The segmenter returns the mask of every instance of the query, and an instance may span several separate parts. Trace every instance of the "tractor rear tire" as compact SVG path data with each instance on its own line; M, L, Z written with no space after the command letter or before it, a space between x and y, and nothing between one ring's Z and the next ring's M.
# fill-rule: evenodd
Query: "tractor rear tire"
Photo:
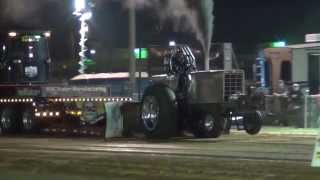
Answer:
M256 111L256 112L246 114L244 117L244 123L243 121L244 128L247 133L251 135L255 135L259 133L262 127L262 118L263 120L262 113L260 111Z
M163 139L173 137L178 134L178 107L175 94L173 90L166 86L161 84L153 85L146 89L142 101L140 111L140 115L141 123L143 131L147 138L154 138L158 139L159 138Z

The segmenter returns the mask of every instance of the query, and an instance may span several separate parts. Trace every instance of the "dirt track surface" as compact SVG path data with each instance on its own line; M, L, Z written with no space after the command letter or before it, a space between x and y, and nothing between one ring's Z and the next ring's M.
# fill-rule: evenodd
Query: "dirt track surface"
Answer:
M237 133L217 139L196 140L192 139L178 139L167 141L148 142L141 140L125 140L121 139L109 141L105 141L101 139L85 139L29 138L12 138L0 138L0 179L121 179L236 179L320 179L320 169L311 168L310 164L314 147L315 136L275 135L266 134L257 136L251 136L241 133Z

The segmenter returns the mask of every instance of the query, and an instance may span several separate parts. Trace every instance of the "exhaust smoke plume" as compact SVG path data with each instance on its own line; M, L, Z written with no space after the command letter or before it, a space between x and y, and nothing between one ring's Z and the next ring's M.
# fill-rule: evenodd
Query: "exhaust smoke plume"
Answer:
M201 25L200 26L202 30L204 37L204 44L203 46L204 50L205 66L205 70L209 70L210 68L210 56L211 42L213 34L214 20L213 11L214 5L213 0L200 0L200 16L201 16L199 21Z
M214 20L213 11L214 5L213 0L125 0L125 6L128 7L133 6L137 9L150 8L154 9L157 13L161 21L168 20L168 19L174 21L176 30L179 30L184 32L187 31L194 33L201 44L205 55L205 69L208 70L209 68L209 57L212 37L213 31L213 24Z
M5 16L5 20L13 22L19 24L31 26L36 24L40 24L42 20L41 17L40 11L43 6L47 3L52 2L61 3L61 1L57 0L2 0L0 3L3 8L1 13L4 18Z

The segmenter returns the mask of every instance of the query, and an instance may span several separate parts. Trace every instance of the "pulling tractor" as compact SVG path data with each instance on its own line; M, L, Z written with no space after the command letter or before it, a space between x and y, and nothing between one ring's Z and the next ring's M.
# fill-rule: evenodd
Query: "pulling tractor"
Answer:
M164 66L166 74L153 76L151 85L145 91L142 100L140 110L140 123L145 135L149 138L167 138L181 135L181 133L186 131L191 132L196 138L217 138L224 132L228 132L233 124L239 130L244 130L249 134L255 135L260 131L262 124L262 114L254 109L248 108L248 99L245 93L245 85L244 72L241 70L223 71L225 70L201 71L197 70L195 58L191 50L188 46L175 46L166 52L164 59Z

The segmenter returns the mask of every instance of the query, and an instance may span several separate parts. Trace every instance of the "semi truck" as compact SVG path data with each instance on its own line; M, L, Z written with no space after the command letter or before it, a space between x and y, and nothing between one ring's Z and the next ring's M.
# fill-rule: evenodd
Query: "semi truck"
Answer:
M105 129L105 109L104 104L107 102L130 102L134 100L130 97L125 97L122 92L115 90L111 92L111 84L107 85L85 84L80 85L76 83L78 79L71 80L70 83L61 83L57 84L49 83L49 79L51 60L49 50L49 42L51 34L49 31L15 32L9 32L2 46L0 65L1 78L0 91L0 129L1 134L15 134L19 133L30 134L49 133L99 136L103 136ZM125 77L118 77L118 79L125 79ZM112 77L106 78L111 81Z

